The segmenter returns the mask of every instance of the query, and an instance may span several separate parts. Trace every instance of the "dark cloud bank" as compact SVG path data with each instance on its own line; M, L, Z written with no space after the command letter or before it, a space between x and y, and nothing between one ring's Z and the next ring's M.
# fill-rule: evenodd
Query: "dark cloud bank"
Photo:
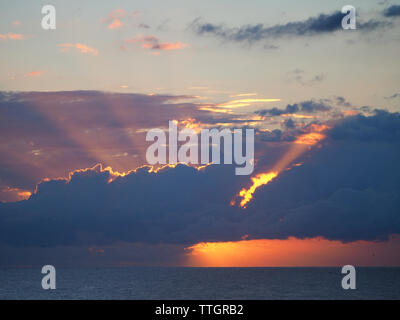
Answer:
M0 244L21 247L35 246L40 247L98 245L108 245L120 242L135 243L188 245L202 241L217 241L238 240L244 235L249 235L249 239L260 238L313 237L318 236L345 241L360 240L384 240L391 234L400 233L400 114L376 110L373 116L359 115L347 118L330 131L324 147L320 149L301 166L282 173L277 180L257 190L254 201L250 203L246 211L230 206L229 202L242 186L248 184L249 177L236 177L232 167L226 165L210 166L202 172L182 165L153 174L142 169L108 183L109 173L96 169L75 173L69 182L65 180L53 180L41 183L36 193L29 200L13 203L0 203Z
M326 104L326 103L314 101L313 100L309 100L299 103L289 104L283 109L279 109L275 107L270 109L264 109L256 111L255 113L262 116L268 115L271 116L279 116L285 114L294 114L299 112L306 113L310 114L318 112L322 112L331 110L332 108L331 106Z
M395 17L399 17L400 15L400 5L393 5L384 10L383 15L386 17L391 17L389 18Z
M192 22L191 27L194 32L199 35L212 35L225 41L242 42L248 42L250 43L270 39L277 39L285 37L292 37L313 36L333 33L342 29L342 20L345 15L339 11L329 14L321 14L315 17L311 17L302 21L289 22L285 24L275 25L268 27L261 23L252 25L246 25L234 28L225 26L221 24L216 24L205 22L198 18ZM359 20L357 23L357 29L367 33L390 25L390 22L378 20L373 20L363 21ZM386 14L393 14L397 10L389 8Z

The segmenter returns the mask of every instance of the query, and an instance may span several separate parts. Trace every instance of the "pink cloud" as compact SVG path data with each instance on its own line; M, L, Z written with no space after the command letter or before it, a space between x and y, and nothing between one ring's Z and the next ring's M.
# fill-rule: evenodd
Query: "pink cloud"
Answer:
M180 42L176 42L174 43L160 43L152 47L153 51L154 49L165 50L176 50L183 49L189 46L187 44Z
M80 52L80 53L93 55L97 56L99 52L98 50L83 44L79 43L74 44L70 43L64 43L58 45L61 49L60 48L61 52L64 52L69 51L74 48Z
M9 32L10 33L4 34L0 34L0 39L3 40L8 40L6 39L13 40L24 40L25 38L22 34L18 34Z
M140 11L135 11L131 13L130 13L125 10L119 8L113 10L109 13L108 13L106 18L102 18L101 21L103 23L111 23L108 25L108 29L113 30L118 29L123 26L122 18L123 19L130 17L133 17L140 13L138 12Z
M153 35L149 36L145 36L139 35L137 37L125 40L125 43L142 43L141 47L145 49L162 51L175 50L180 50L185 48L188 47L188 44L181 42L176 42L172 43L168 42L161 42L157 37Z
M114 19L112 23L108 26L108 29L117 29L121 27L122 27L123 24L122 23L119 19Z

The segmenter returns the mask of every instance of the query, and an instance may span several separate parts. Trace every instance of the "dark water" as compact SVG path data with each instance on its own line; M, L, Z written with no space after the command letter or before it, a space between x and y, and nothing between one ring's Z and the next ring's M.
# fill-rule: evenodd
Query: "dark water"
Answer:
M57 268L57 290L42 290L41 285L41 269L0 269L0 299L400 299L400 268L357 268L356 290L343 290L341 286L341 280L343 276L340 268L184 268L129 267L125 268Z

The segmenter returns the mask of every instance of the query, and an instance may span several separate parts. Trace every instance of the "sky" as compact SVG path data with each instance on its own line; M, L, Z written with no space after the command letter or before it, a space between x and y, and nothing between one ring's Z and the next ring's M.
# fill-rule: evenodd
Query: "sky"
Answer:
M341 26L343 1L196 1L51 1L56 10L56 30L44 30L41 26L43 1L18 1L0 3L0 257L0 266L34 266L52 260L60 265L267 266L400 265L400 220L398 210L400 206L400 112L400 72L398 58L400 50L400 3L395 1L352 1L357 13L357 30L344 30ZM173 119L180 129L255 128L255 170L251 176L236 176L232 165L207 165L149 166L146 161L146 132L153 128L167 129Z

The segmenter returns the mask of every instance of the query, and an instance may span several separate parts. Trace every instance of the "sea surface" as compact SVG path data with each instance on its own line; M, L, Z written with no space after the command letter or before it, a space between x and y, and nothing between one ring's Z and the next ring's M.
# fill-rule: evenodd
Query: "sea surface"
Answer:
M40 268L18 269L0 269L0 299L255 299L259 300L268 299L400 299L400 268L356 268L356 290L344 290L341 286L342 275L341 268L178 268L156 267L121 267L117 268L56 268L56 290L43 290L41 286L42 275Z

